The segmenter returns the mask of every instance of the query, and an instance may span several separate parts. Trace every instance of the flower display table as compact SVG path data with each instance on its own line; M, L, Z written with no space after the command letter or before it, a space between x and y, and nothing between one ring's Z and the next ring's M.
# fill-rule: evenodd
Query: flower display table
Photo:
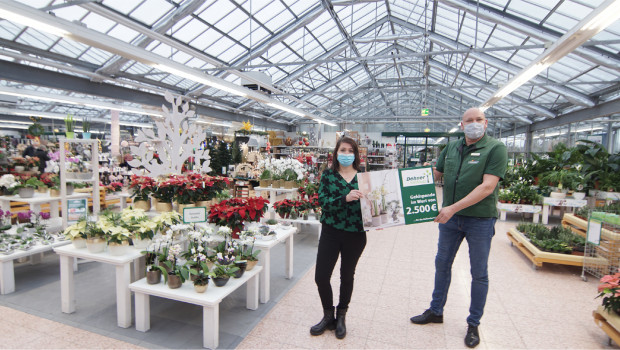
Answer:
M568 213L563 216L562 221L562 226L569 228L576 234L586 237L587 229L588 225L588 221L581 218L573 214ZM615 232L604 227L601 230L601 238L609 241L616 242L620 241L620 233Z
M116 283L117 313L118 327L127 328L131 326L131 293L128 287L132 280L130 267L132 263L144 256L138 249L129 249L125 255L119 256L112 256L106 251L99 253L91 253L86 249L77 249L72 245L65 246L54 248L54 250L60 257L61 297L61 308L63 313L75 313L76 307L73 262L73 258L80 258L108 264L114 265L116 269ZM136 269L139 273L134 274L137 279L145 269Z
M276 197L278 193L285 193L287 199L291 199L298 190L298 188L287 189L283 188L261 187L254 187L254 191L256 192L256 196L262 196L262 192L269 192L269 201L271 202L269 206L269 213L274 213L272 204L277 200Z
M620 192L608 192L596 190L590 190L589 192L590 196L594 197L598 199L606 200L606 204L612 204L613 201L620 201Z
M567 198L565 199L552 198L548 197L544 197L543 201L542 222L544 224L548 224L548 220L550 208L554 206L565 207L579 208L587 205L587 200L583 199L580 200Z
M136 330L146 333L150 328L150 295L202 306L203 308L203 347L213 349L219 345L219 305L222 300L243 285L247 283L246 302L246 307L251 310L258 309L259 281L258 275L263 272L263 267L257 266L250 271L246 271L241 278L231 278L224 287L216 287L211 281L205 293L197 293L194 289L191 282L187 282L177 289L170 289L166 284L162 283L152 285L148 284L144 278L129 285L129 289L135 293Z
M587 257L575 255L548 252L542 251L533 244L520 232L516 228L512 228L506 233L512 245L516 246L528 259L532 261L534 269L540 267L545 263L550 263L577 266L583 266L584 263L584 259L589 259L589 263L606 266L609 262L607 260L601 257Z
M284 219L278 216L274 219L280 222L289 222L296 226L299 232L299 225L302 224L307 224L313 226L317 226L318 235L317 236L317 240L321 238L320 237L322 229L322 225L313 213L313 215L307 220L302 219L304 218L292 219Z
M259 265L263 267L263 269L260 275L260 303L267 303L270 299L270 263L271 257L270 250L279 243L285 242L286 246L285 261L285 275L287 279L291 279L293 275L293 245L294 247L293 240L294 235L297 231L296 227L291 226L287 228L283 227L275 230L276 234L276 238L271 240L264 240L259 238L254 242L254 247L261 250L259 257Z
M505 222L506 218L506 212L523 213L533 213L533 222L538 224L539 220L539 215L542 210L542 206L538 205L519 204L509 203L501 203L497 202L497 207L500 211L500 220Z
M601 328L609 337L612 340L617 344L620 344L620 316L615 313L610 313L604 310L603 306L598 306L597 310L593 311L593 315L595 324Z
M7 294L15 292L15 284L13 260L25 257L29 257L37 254L41 254L47 251L69 244L71 242L67 240L65 241L59 241L49 244L38 244L27 250L17 250L10 254L6 255L0 254L0 294Z
M35 193L34 197L28 198L22 198L17 195L9 196L0 196L0 207L4 210L10 210L11 202L24 202L29 204L31 210L36 213L41 213L41 204L45 203L49 203L50 207L50 214L51 218L59 218L59 203L61 199L60 197L51 197L49 194ZM79 193L66 196L69 199L78 199L91 197L87 194Z

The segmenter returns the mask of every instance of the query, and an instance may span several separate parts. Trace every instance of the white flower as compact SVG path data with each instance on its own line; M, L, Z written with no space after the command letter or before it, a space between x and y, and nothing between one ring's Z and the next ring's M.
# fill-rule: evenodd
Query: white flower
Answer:
M191 248L191 252L192 254L196 254L196 249L195 248Z
M198 246L197 251L199 252L203 252L204 250L203 246Z
M222 235L226 235L231 233L232 231L229 227L225 226L220 226L218 230L218 234Z

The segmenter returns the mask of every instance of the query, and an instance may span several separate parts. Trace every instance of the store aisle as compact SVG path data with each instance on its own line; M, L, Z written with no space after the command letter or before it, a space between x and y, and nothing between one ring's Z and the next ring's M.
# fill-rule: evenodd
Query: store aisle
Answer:
M309 334L309 327L320 320L322 312L311 269L299 282L271 311L237 348L240 349L291 348L326 349L330 348L371 349L383 348L388 349L466 348L463 342L467 326L465 320L468 314L470 283L469 262L466 241L461 247L454 264L452 283L445 311L443 324L415 325L408 320L428 308L433 285L435 252L438 232L437 224L425 223L416 225L369 232L367 247L358 266L353 297L347 317L347 337L343 340L336 339L333 330L315 338ZM481 342L477 349L521 348L534 349L593 349L608 348L606 335L593 323L592 312L600 302L596 297L597 279L590 277L586 283L580 278L581 268L546 264L538 270L532 269L531 264L507 239L506 231L515 225L520 216L514 216L512 221L497 223L490 261L490 289L486 308L480 328ZM333 276L332 285L338 286L338 273Z

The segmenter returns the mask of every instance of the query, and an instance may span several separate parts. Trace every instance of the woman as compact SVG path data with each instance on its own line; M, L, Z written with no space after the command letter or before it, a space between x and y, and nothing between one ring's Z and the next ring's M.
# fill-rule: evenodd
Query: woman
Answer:
M345 136L337 142L333 156L332 167L324 171L321 177L319 192L319 203L322 209L321 223L322 229L317 256L315 278L324 311L324 317L319 323L311 328L310 332L313 336L323 334L326 329L336 330L336 337L341 340L346 334L345 317L351 297L353 288L355 268L366 244L366 234L363 228L362 217L359 199L365 197L359 189L356 175L359 170L360 159L358 147L354 140ZM341 260L341 279L339 303L334 317L333 295L330 281L331 275L340 254Z

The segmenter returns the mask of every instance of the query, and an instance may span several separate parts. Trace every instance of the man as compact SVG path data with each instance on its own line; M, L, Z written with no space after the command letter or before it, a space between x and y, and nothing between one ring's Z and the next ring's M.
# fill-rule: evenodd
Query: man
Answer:
M471 108L463 114L461 128L465 134L465 139L450 142L440 155L434 170L435 178L444 177L443 206L434 221L439 223L439 234L438 249L435 261L435 281L430 308L422 314L411 318L411 322L416 324L443 323L443 309L446 302L451 278L451 268L456 254L463 239L468 241L472 277L470 313L467 319L468 328L465 339L466 346L472 348L478 345L480 340L478 330L485 304L488 291L488 277L487 266L495 222L497 218L498 182L504 176L507 165L507 151L505 145L485 134L488 123L481 109Z

